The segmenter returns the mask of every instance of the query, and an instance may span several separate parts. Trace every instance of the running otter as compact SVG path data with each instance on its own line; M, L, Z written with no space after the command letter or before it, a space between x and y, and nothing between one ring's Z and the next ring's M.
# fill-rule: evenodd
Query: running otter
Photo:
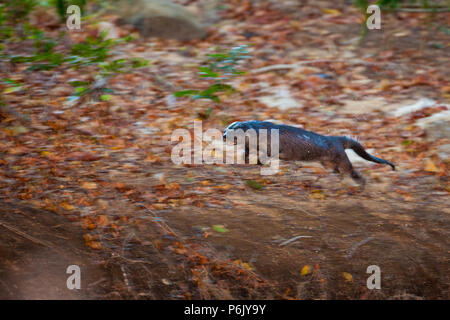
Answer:
M364 180L358 172L354 170L352 165L345 152L345 149L353 149L361 158L377 163L386 164L390 166L395 170L395 165L389 161L373 156L366 152L362 145L357 141L345 136L325 136L299 128L282 124L278 125L267 121L245 121L231 123L224 131L223 138L226 139L227 135L233 130L241 130L245 132L250 129L254 129L259 137L259 129L266 129L267 133L268 141L270 141L270 129L279 129L279 158L282 160L315 161L320 161L324 166L333 168L335 173L348 174L357 182L364 184ZM246 146L246 159L248 159L248 146Z

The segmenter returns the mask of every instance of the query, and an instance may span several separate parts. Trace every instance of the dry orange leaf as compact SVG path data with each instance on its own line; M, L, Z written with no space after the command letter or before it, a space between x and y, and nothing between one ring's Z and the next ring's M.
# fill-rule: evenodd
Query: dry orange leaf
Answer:
M108 225L109 223L108 217L104 215L101 215L97 217L96 222L98 226L104 227Z
M341 13L340 11L336 9L322 8L321 7L321 11L327 14L336 15L340 15Z
M97 249L95 250L101 249L102 246L100 242L96 241L88 241L84 243L92 249Z
M29 149L22 146L17 146L19 147L14 147L9 149L8 152L9 154L16 155L25 154L29 152Z
M353 280L353 276L350 273L344 272L342 274L343 278L344 276L345 281L350 282L354 281Z
M432 160L428 159L425 166L425 171L430 172L439 172L439 170Z
M155 163L160 162L161 160L158 156L153 154L149 153L146 158L145 160L146 162Z
M74 206L69 204L65 202L62 202L60 205L61 207L67 210L73 210L75 207Z
M89 218L84 218L84 227L89 230L95 229L98 226Z
M311 273L312 271L312 267L310 265L306 265L302 268L301 273L302 274L300 275L305 276Z
M97 188L97 184L93 182L83 182L81 186L83 189L92 190Z

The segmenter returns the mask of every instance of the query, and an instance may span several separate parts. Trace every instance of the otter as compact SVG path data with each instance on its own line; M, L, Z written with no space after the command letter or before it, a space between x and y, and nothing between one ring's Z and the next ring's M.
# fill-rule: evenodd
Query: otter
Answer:
M324 167L334 169L334 173L348 174L357 182L364 185L364 179L353 167L345 152L345 149L351 149L363 159L377 163L390 165L394 171L396 166L388 161L374 156L366 152L363 146L357 141L345 136L328 136L319 134L296 127L282 124L277 124L267 121L251 121L233 122L224 130L223 137L224 141L232 130L240 130L244 132L253 128L259 138L259 129L267 129L268 145L270 142L270 129L279 129L279 159L289 161L320 161ZM249 150L247 141L245 149L246 162L248 162L248 156ZM269 152L270 154L270 147L268 147Z

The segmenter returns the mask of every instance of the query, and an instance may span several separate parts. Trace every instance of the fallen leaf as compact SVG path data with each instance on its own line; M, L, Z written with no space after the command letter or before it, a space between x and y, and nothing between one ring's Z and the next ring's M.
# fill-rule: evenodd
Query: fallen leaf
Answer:
M102 246L100 242L96 241L89 241L84 243L92 249L97 249L95 250L101 249Z
M10 154L14 155L18 155L25 154L29 152L29 149L25 147L21 146L17 146L19 147L14 147L9 149L8 152Z
M323 194L323 190L317 189L313 190L312 189L312 193L309 196L314 199L317 199L322 200L326 198L327 197Z
M306 265L302 268L301 273L302 274L300 275L305 276L311 273L312 271L312 267L310 265Z
M83 189L92 190L97 188L97 184L93 182L83 182L81 186Z
M89 218L85 218L84 221L84 227L89 230L92 230L96 228L98 226Z
M65 202L63 202L59 205L62 207L67 210L73 210L75 207L74 206L69 204Z
M108 209L109 206L107 201L102 199L98 199L97 202L97 203L100 207L100 208L104 210Z
M21 134L28 133L29 131L29 129L25 127L21 126L11 126L3 129L6 133L12 136L20 135Z
M103 215L101 215L97 217L96 222L98 226L104 227L108 225L109 225L109 221L107 216Z
M327 14L338 15L342 14L341 13L340 11L336 9L322 8L321 7L321 11Z
M353 276L350 273L344 272L342 274L343 278L344 276L345 281L350 282L354 281L353 280Z
M74 152L70 154L69 154L67 158L67 160L72 161L76 160L79 161L93 161L98 160L102 158L101 156L86 152Z
M264 186L260 183L254 180L247 180L246 183L247 185L256 190L261 190Z
M439 170L432 160L428 159L425 166L425 171L430 172L439 172Z
M229 232L228 228L227 230L223 225L214 225L212 226L213 230L214 230L218 232L225 233L225 232Z

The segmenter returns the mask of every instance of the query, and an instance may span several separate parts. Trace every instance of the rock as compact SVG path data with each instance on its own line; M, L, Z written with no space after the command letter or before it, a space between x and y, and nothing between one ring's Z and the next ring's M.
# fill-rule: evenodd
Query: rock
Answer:
M142 36L147 37L152 37L169 38L181 40L188 40L201 38L205 36L206 32L205 28L201 22L199 17L181 5L175 4L167 0L119 0L113 11L120 17L120 22L130 24L136 27Z
M360 114L365 114L370 112L374 112L376 110L386 110L382 107L386 105L385 99L381 97L373 97L375 98L370 98L362 100L344 100L340 101L344 104L340 109L342 112L355 115Z
M257 100L272 108L275 107L281 110L285 110L291 108L301 108L303 104L293 99L288 88L284 86L280 86L270 89L271 95L259 97Z
M440 159L445 162L449 162L450 156L450 144L444 144L446 145L441 145L437 150L437 154Z
M436 101L426 98L422 98L415 103L410 105L406 105L396 110L392 113L395 117L399 117L404 115L418 111L425 108L430 107L436 104Z
M105 21L103 21L98 23L98 30L99 34L104 32L105 33L106 33L105 39L116 39L120 38L119 30L118 29L113 23Z
M441 112L436 113L429 117L419 119L416 123L419 126L424 129L427 135L427 140L432 141L440 139L450 139L450 110L446 110Z

